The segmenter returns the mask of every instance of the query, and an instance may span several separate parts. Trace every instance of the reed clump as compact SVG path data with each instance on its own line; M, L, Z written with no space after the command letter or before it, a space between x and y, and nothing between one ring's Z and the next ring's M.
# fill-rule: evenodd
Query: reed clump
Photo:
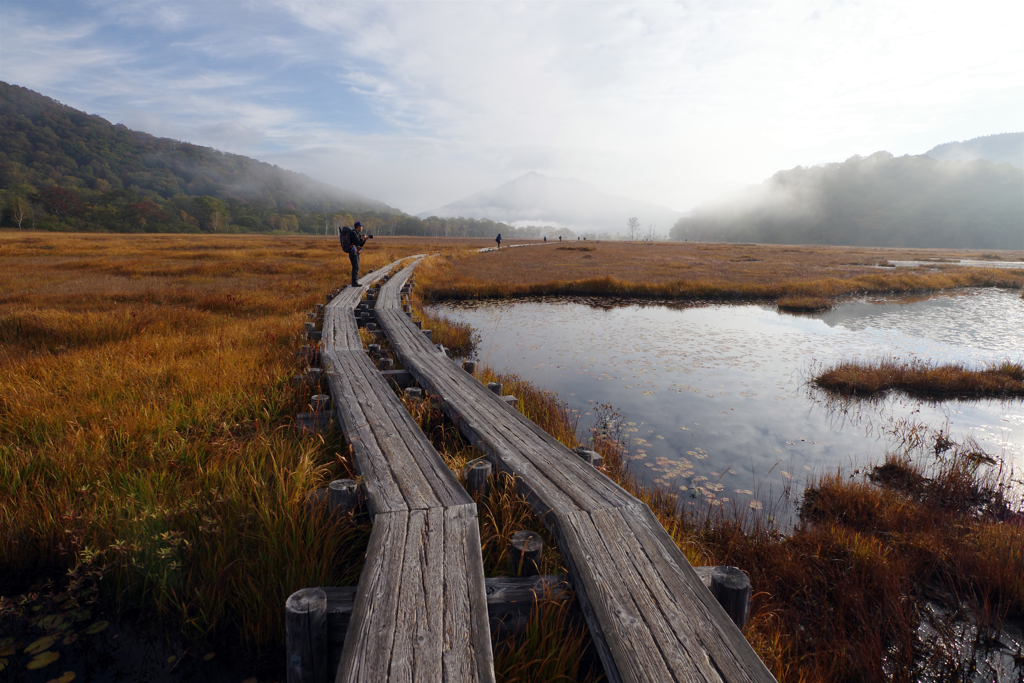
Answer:
M796 312L807 312L811 313L825 311L833 307L833 301L825 298L817 297L784 297L777 300L777 305L780 310Z
M940 364L923 361L903 361L896 359L882 359L874 361L843 361L816 376L813 381L819 387L847 396L871 396L894 390L898 390L928 398L965 397L1011 397L1024 396L1024 365L1018 362L1005 361L982 369L974 369L960 363Z

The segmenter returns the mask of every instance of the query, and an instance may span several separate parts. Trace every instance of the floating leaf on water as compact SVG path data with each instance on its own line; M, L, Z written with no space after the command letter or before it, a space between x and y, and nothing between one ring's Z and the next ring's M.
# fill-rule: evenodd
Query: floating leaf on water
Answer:
M61 631L65 629L69 626L68 622L60 615L46 615L40 619L37 625L40 628L44 630L56 630Z
M178 658L174 655L170 655L172 656L167 657L166 662L169 663L174 663L177 659Z
M763 505L760 501L753 500L748 503L749 507L754 510L759 510L763 509Z
M55 640L52 636L45 636L35 641L25 648L25 653L31 655L35 655L46 650L54 644Z
M16 647L13 644L0 647L0 657L5 657L16 654Z
M6 669L9 663L8 659L4 657L5 658L0 658L0 671L2 671Z
M83 609L75 612L71 615L75 621L81 621L88 620L91 616L91 611L87 609Z
M59 653L51 651L47 651L36 655L26 666L27 669L32 670L40 669L53 663L60 657Z
M257 679L254 677L246 679L241 683L258 683Z
M77 633L70 633L64 638L62 642L64 645L68 645L72 644L77 641L79 637Z
M14 644L14 637L8 637L6 638L0 639L0 647L6 647L10 646Z
M105 629L109 626L109 622L105 620L100 621L96 622L87 628L85 631L86 634L91 635L97 634Z
M212 660L215 656L215 652L210 652L203 656L203 661L208 661Z
M74 680L76 676L75 672L71 671L66 671L59 677L51 680L46 683L69 683Z

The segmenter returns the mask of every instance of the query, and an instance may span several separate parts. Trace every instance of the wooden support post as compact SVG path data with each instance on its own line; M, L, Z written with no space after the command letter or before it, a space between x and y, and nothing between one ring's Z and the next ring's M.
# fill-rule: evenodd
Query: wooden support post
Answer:
M304 334L307 339L311 337L313 332L315 328L315 322L304 322Z
M319 588L306 588L295 592L286 600L286 659L288 683L324 683L328 680L327 663L327 634L326 621L327 601L326 592Z
M325 296L325 303L329 303L334 297L334 295L329 293Z
M358 482L350 479L341 479L330 482L328 489L328 504L332 515L339 515L355 511L360 505L361 499Z
M719 566L712 570L710 589L712 593L738 627L742 628L748 617L752 587L748 575L737 567Z
M334 288L332 291L332 295L335 296L336 296L340 293L341 289L339 288Z
M488 383L488 389L500 397L502 395L503 387L501 383L495 382Z
M519 400L516 396L510 395L501 396L502 401L514 409L518 410L519 406Z
M590 464L598 468L603 466L603 456L593 450L582 447L576 447L574 452Z
M379 344L369 344L367 347L367 351L369 355L373 358L377 357L381 353L381 348Z
M423 390L418 387L407 387L404 391L405 395L410 398L423 398Z
M509 546L509 555L510 571L513 576L535 576L540 574L539 568L543 546L543 542L540 536L534 532L526 530L521 530L512 535Z
M482 496L486 494L488 486L488 482L492 471L492 464L485 459L482 458L469 461L464 468L464 476L466 480L466 487L471 496Z
M379 361L379 365L380 369L385 371L389 371L393 369L394 361L392 358L382 356Z
M316 394L311 397L311 409L314 415L320 415L327 411L331 398L329 394Z
M422 329L422 333L427 337L428 341L432 341L432 330L428 329Z
M366 322L365 326L367 330L372 332L376 330L378 328L377 327L376 323L370 322Z
M476 363L472 361L464 361L462 365L463 369L470 374L474 374L476 367Z
M359 326L364 328L368 324L369 318L369 313L365 310L360 312L359 321Z
M417 328L422 329L422 320L414 317L413 321Z

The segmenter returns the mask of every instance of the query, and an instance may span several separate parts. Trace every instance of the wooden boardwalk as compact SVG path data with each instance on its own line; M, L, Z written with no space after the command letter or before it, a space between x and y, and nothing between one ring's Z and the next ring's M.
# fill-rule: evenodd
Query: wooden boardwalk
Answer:
M322 359L339 423L353 449L357 469L364 480L373 528L335 681L339 682L434 681L458 682L495 681L476 505L413 420L362 347L354 314L364 288L346 287L325 306ZM384 268L361 279L363 286L384 277Z
M515 475L519 489L556 538L609 681L705 681L710 682L775 681L771 674L703 583L649 508L520 414L438 350L401 310L401 290L415 263L383 285L375 313L400 361L424 389L442 398L446 413L472 443L486 452L498 469Z

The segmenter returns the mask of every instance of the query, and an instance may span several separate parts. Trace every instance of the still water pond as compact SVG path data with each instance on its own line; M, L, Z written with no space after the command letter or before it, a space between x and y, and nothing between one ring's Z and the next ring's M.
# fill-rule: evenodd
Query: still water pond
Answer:
M1024 402L991 400L930 403L895 394L876 401L841 404L808 383L814 371L843 359L914 358L930 361L964 361L973 365L1024 358L1024 305L1019 292L987 289L921 298L867 299L846 303L819 315L791 315L766 305L673 305L576 299L462 303L435 307L435 311L472 325L481 336L476 357L500 372L513 372L556 394L581 414L581 428L593 424L595 403L611 403L620 412L632 439L632 470L647 483L692 493L694 484L717 493L717 500L758 507L783 491L799 490L810 473L853 469L882 459L891 439L887 435L899 421L911 420L947 430L954 438L973 437L988 454L1024 472Z

